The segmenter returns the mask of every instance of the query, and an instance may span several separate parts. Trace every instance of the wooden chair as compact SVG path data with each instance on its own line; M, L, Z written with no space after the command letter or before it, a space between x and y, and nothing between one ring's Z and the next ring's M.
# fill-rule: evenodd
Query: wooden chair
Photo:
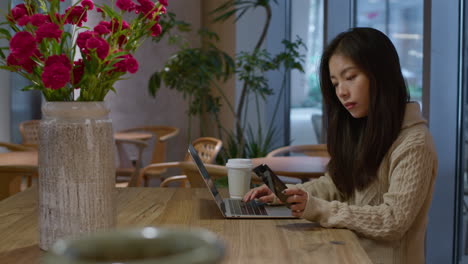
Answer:
M131 182L131 186L142 186L142 177L143 171L150 166L156 168L160 167L169 168L176 168L181 169L184 175L173 176L168 178L161 183L160 187L168 187L170 183L184 181L188 181L191 188L205 188L206 185L203 180L199 172L197 167L194 162L190 161L182 161L180 162L171 162L156 164L152 164L145 168L143 168L136 182L132 184ZM227 167L214 164L204 164L212 180L227 176ZM262 183L261 179L252 172L252 182L257 184Z
M20 123L19 127L23 145L33 147L37 149L39 144L39 128L40 120L28 120Z
M297 145L281 147L274 150L269 153L268 153L266 157L283 156L287 154L298 154L303 155L310 156L329 157L326 144L318 144L314 145Z
M192 144L196 150L202 160L204 164L213 164L222 146L222 141L216 138L210 137L202 137L193 141ZM140 186L142 181L144 181L144 176L147 170L167 170L167 168L171 168L178 167L182 169L184 175L173 176L166 179L161 183L160 187L167 187L168 183L177 181L182 182L182 186L185 187L187 182L193 184L184 172L188 168L181 167L180 162L167 162L165 163L159 163L151 164L142 169L138 178L131 182L131 186ZM187 162L191 163L191 159L188 152L185 157L183 162ZM199 175L198 172L197 170L197 175ZM191 173L190 171L187 173Z
M37 149L35 147L19 144L10 143L4 142L0 142L0 148L5 148L10 151L33 151Z
M216 138L212 137L199 137L201 138L195 139L192 143L192 144L203 162L204 163L212 164L215 163L216 158L220 151L222 147L222 141ZM190 157L189 153L187 153L184 160L187 161L191 161L191 157Z
M142 127L127 129L120 132L135 132L142 131L149 132L154 134L155 141L150 162L151 164L158 163L166 162L166 144L167 140L174 137L179 133L179 129L175 127L167 126L146 126ZM148 187L149 178L156 177L162 177L160 176L168 170L164 168L159 169L153 168L145 171L144 178L144 185Z
M116 169L116 187L124 187L128 186L128 182L133 178L138 177L140 170L142 166L142 158L144 149L149 145L145 142L140 140L122 139L115 139L116 147L119 159L119 165ZM133 163L129 160L124 148L125 144L134 146L137 150L137 157L134 165Z

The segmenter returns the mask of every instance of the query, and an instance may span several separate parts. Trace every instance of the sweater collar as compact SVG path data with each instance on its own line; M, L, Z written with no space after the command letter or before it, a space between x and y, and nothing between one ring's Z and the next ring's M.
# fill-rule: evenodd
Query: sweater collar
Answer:
M419 124L424 123L422 124L427 124L427 122L422 116L419 103L415 102L411 102L406 104L406 106L404 118L402 126L403 129L406 128Z

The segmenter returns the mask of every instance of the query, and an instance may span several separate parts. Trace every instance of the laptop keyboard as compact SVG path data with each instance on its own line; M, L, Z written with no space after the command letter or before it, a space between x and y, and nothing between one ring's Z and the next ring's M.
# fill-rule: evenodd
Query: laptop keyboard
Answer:
M230 207L233 211L234 214L239 215L267 215L267 213L265 207L261 204L259 204L254 201L244 202L240 200L228 200L230 205Z

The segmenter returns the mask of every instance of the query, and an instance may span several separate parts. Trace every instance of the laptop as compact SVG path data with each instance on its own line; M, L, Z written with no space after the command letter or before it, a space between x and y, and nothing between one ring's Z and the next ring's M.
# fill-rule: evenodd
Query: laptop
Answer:
M254 200L246 203L239 199L232 199L228 198L222 199L215 185L193 145L190 144L188 150L191 157L197 166L199 171L222 215L226 218L297 218L291 215L291 210L284 206L271 206L261 202Z

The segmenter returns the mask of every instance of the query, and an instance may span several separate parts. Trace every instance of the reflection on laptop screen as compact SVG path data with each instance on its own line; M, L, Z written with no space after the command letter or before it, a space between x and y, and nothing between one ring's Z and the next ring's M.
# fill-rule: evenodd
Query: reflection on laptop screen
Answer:
M196 165L206 184L215 199L216 203L224 208L224 203L213 181L209 175L207 170L192 144L189 144L189 146L188 151Z

